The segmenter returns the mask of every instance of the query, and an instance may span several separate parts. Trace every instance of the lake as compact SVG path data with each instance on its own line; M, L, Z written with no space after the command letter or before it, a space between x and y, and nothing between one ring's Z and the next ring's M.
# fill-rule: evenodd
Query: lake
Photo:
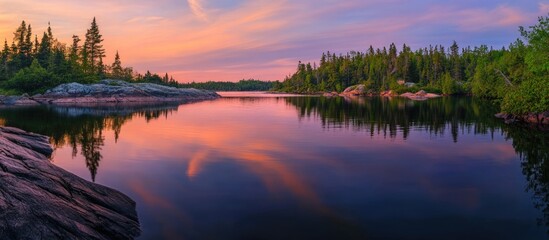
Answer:
M549 133L504 124L493 116L498 109L488 101L464 97L442 98L419 102L398 98L360 98L350 99L252 93L221 93L225 98L211 101L183 104L89 106L85 107L0 107L0 124L15 127L50 136L55 149L51 162L83 178L118 190L135 200L142 229L141 239L546 239L549 223L549 144Z

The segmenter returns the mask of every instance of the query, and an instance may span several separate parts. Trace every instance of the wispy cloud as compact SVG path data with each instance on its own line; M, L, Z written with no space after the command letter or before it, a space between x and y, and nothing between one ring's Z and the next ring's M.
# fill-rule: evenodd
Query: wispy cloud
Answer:
M543 14L549 14L549 2L540 2L539 5L540 12Z
M187 0L189 6L194 15L201 19L206 21L208 20L208 16L206 13L202 3L202 0Z
M32 23L36 34L44 30L51 21L55 36L68 43L72 34L83 35L93 16L97 17L107 50L107 62L118 49L125 65L133 66L139 71L168 72L181 81L230 80L253 77L268 79L281 79L294 70L296 62L316 60L323 51L345 52L351 50L365 50L370 44L380 48L394 42L398 44L407 43L417 47L433 44L449 44L454 39L461 43L474 45L478 43L506 45L518 36L516 27L522 25L527 26L535 22L540 13L549 13L549 2L528 1L504 4L496 0L476 1L454 1L356 0L341 1L337 0L236 0L221 2L202 0L157 0L153 2L144 0L92 1L75 0L29 1L0 0L0 38L12 39L14 28L24 19Z

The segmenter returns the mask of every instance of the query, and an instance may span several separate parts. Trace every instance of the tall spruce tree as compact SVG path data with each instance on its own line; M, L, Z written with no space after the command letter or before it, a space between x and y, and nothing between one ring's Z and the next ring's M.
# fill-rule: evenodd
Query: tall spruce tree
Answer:
M69 60L73 66L76 66L78 64L80 48L79 45L80 39L77 35L73 35L72 37L73 41L71 46L70 49L69 56Z
M91 72L93 73L100 74L104 73L104 67L102 63L102 58L106 56L105 51L102 44L103 40L102 36L100 33L99 28L96 22L96 18L94 16L90 29L87 30L84 48L86 51L86 61L89 63Z
M10 49L8 45L7 40L5 40L2 52L0 54L0 81L4 81L8 79L8 64L10 53Z
M121 62L118 50L115 55L115 59L112 65L111 66L111 77L115 79L123 79L124 77L124 71Z
M41 40L37 55L37 59L40 65L43 67L47 68L49 64L49 59L52 53L52 40L47 32L44 32Z
M14 39L15 47L14 52L16 55L14 64L18 69L23 68L30 66L32 59L32 43L31 39L32 35L32 30L30 25L27 26L26 22L24 20L14 34Z
M459 47L456 41L454 41L450 48L450 58L451 66L452 78L456 81L462 81L462 69L460 59L459 51Z

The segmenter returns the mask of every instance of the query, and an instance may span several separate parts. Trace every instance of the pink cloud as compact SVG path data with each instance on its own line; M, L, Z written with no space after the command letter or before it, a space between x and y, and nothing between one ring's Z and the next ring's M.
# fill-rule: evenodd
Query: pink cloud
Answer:
M83 36L92 18L96 17L105 40L104 44L107 49L107 63L111 62L116 51L120 52L124 66L133 66L139 71L170 72L181 82L213 80L235 80L251 77L258 77L271 80L280 79L293 71L298 61L316 60L324 50L340 52L365 49L371 44L382 47L394 42L413 42L419 38L417 28L436 35L437 27L444 26L457 32L449 38L491 30L495 31L528 24L539 14L517 7L502 5L490 8L474 8L454 6L417 7L421 2L412 4L402 0L380 1L358 1L310 0L298 1L242 0L236 7L226 8L216 7L203 0L189 0L185 2L170 0L145 1L141 0L97 1L89 2L60 0L44 1L32 0L26 1L4 0L0 2L0 36L11 40L13 31L23 19L33 24L33 28L39 36L51 21L55 36L64 42L70 42L73 34ZM539 11L547 11L549 4L539 2ZM417 40L419 45L428 45L431 43ZM406 6L414 9L407 11Z

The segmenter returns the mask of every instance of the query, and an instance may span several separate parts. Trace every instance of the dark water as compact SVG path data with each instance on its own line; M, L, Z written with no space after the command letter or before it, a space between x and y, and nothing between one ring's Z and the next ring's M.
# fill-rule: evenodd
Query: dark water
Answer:
M0 108L0 123L51 136L52 143L56 148L52 162L82 177L116 189L130 196L136 201L143 232L141 239L546 239L549 222L549 133L504 125L492 116L497 110L489 102L468 98L443 98L420 102L397 99L368 98L351 100L310 97L236 97L183 105L76 107L42 107Z

